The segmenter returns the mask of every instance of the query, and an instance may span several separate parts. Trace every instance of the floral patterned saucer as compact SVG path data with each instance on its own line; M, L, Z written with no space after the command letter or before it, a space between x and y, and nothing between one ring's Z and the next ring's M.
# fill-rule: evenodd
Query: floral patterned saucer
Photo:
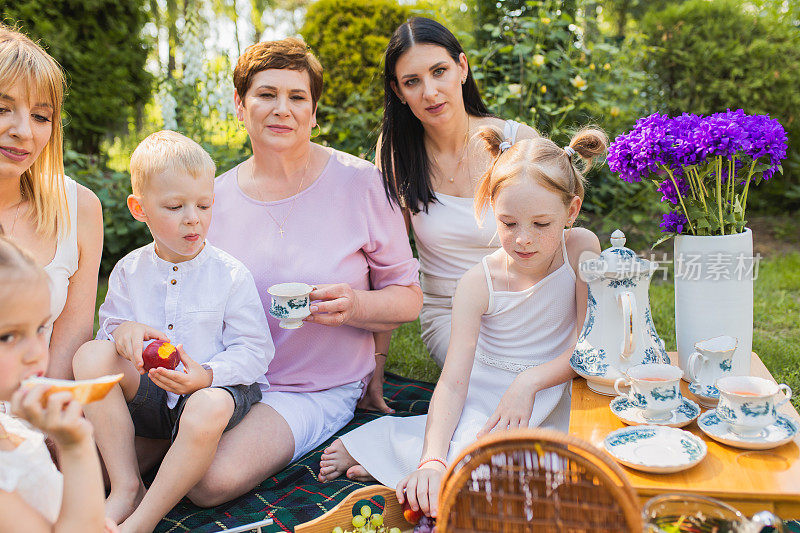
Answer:
M612 432L604 439L603 446L620 463L631 468L652 473L671 473L690 468L700 462L707 454L707 446L700 438L684 430L662 426L646 425L624 427Z
M753 450L761 450L774 448L787 443L794 439L798 431L798 423L780 414L774 423L767 425L760 435L755 437L744 437L735 433L730 429L729 424L719 418L715 409L710 409L698 418L698 426L707 436L721 443L734 447Z
M644 410L633 404L627 396L618 396L611 401L609 406L613 414L625 423L629 425L635 425L650 424L678 428L683 427L689 424L699 416L700 412L700 407L694 402L684 397L682 404L671 412L670 418L662 421L656 421L648 419L644 414Z
M712 385L705 385L695 382L691 382L688 386L688 390L694 395L702 406L712 408L718 404L719 398L719 391Z

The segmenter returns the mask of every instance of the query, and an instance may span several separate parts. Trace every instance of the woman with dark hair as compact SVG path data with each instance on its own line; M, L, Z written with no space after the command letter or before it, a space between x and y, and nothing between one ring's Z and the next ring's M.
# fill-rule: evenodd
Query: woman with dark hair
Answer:
M381 136L378 142L378 166L382 169L386 194L403 207L407 226L412 227L420 262L420 281L423 292L423 307L420 317L422 338L433 360L442 368L450 337L452 298L457 282L466 271L500 246L492 213L488 213L479 225L473 215L473 199L476 181L488 168L489 158L474 134L484 127L500 128L508 142L539 136L528 126L494 117L483 102L463 49L453 34L438 22L425 18L411 18L393 33L385 53L384 91L385 95ZM375 375L360 406L391 412L382 399L382 373L384 358L377 354ZM391 333L376 334L376 353L387 353Z

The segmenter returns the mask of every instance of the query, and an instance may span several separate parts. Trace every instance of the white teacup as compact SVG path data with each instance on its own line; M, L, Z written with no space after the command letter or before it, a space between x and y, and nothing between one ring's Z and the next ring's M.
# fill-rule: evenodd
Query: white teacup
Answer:
M683 373L681 369L673 365L658 363L637 365L630 368L624 373L628 376L619 378L614 382L614 387L618 394L628 397L629 401L643 410L643 414L645 418L655 421L667 420L672 416L671 411L679 407L683 401L679 385ZM630 390L627 394L621 391L620 386L630 386Z
M687 366L687 373L693 382L704 387L713 387L717 379L730 375L733 355L738 345L738 339L731 336L724 335L694 343L695 351L689 358Z
M792 395L791 389L785 384L778 384L764 378L749 376L727 376L716 381L715 385L720 393L720 400L716 409L718 417L729 424L731 430L744 437L754 437L759 436L765 427L775 422L777 418L777 408L788 402ZM774 397L783 391L784 398L777 402Z
M295 329L303 326L303 318L310 316L310 300L309 296L314 287L308 284L292 282L293 283L282 283L271 286L267 291L272 297L269 311L270 315L280 320L279 327L286 329Z

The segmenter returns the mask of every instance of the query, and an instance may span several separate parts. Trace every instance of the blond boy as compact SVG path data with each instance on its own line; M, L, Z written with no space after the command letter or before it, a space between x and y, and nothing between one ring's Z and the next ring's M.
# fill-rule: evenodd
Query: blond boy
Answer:
M213 205L215 165L208 154L195 142L173 131L159 131L144 139L131 156L132 193L126 202L133 217L147 225L154 241L128 254L116 265L110 277L107 296L99 311L100 327L96 340L88 342L77 352L73 363L76 380L123 372L124 378L105 400L86 406L86 416L95 426L95 435L110 481L110 494L106 501L106 513L126 531L152 531L160 519L199 481L210 465L223 432L237 425L261 396L259 384L267 384L265 374L274 349L263 309L251 274L241 262L205 242ZM176 344L182 363L174 370L155 368L145 372L141 353L146 343L158 339ZM146 492L139 471L152 467L160 458L164 458L152 484Z

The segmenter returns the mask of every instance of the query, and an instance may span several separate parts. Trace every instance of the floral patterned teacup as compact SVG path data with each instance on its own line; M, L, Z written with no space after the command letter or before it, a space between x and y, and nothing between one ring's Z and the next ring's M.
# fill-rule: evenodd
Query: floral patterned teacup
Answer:
M310 294L315 287L307 284L294 282L296 283L282 283L271 286L267 291L272 297L269 311L270 315L280 320L279 327L286 329L295 329L303 326L303 318L310 316Z
M672 415L672 411L680 406L683 401L679 386L683 373L681 369L673 365L658 363L652 363L633 366L625 372L626 376L617 379L613 385L617 393L628 398L631 403L642 409L645 418L655 421L668 420ZM619 387L628 385L631 390L627 393L623 393Z
M717 379L730 375L733 355L737 347L738 341L735 337L724 335L694 343L695 352L688 358L687 373L694 383L704 387L713 387Z
M727 376L716 381L715 385L720 393L720 400L716 410L719 419L728 423L732 431L744 437L758 437L765 427L775 422L777 418L777 408L788 402L792 395L791 389L785 384L778 384L764 378L749 376ZM783 391L783 399L777 402L774 397Z

